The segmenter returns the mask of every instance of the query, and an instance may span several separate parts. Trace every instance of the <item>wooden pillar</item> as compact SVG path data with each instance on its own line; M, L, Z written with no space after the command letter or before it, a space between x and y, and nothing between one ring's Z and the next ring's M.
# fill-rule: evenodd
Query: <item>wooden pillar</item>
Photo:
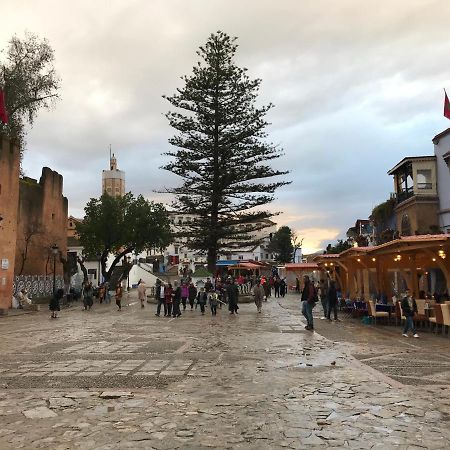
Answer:
M370 269L366 268L362 270L363 286L363 295L365 300L370 300L370 286L369 277L370 275L369 270Z

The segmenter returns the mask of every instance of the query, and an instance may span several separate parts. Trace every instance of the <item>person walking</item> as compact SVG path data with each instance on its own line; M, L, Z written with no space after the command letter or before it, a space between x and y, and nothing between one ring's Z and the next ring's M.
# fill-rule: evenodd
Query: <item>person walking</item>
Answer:
M165 298L164 297L165 303L165 316L170 317L171 317L172 312L173 298L173 294L174 292L171 283L169 282L167 286L164 290L164 294Z
M115 295L116 297L116 304L118 308L118 312L122 311L121 304L122 299L123 295L123 289L120 282L119 282L116 287Z
M228 306L229 308L230 314L238 314L238 308L239 310L238 303L239 293L237 285L235 283L233 278L232 277L227 287Z
M189 296L189 286L187 282L185 281L182 282L181 291L181 300L183 307L183 311L187 310L186 309L186 306L187 300Z
M173 303L172 316L175 317L180 317L181 315L180 307L181 295L181 287L179 286L177 281L175 281L174 284Z
M161 280L157 280L157 283L155 289L155 299L157 302L157 311L154 315L159 317L161 312L161 306L163 306L164 310L164 316L168 315L167 314L167 309L165 301L165 287L162 283Z
M105 288L104 284L99 285L98 294L99 303L102 304L105 299L106 291L105 293Z
M197 289L192 282L189 284L188 291L188 295L189 303L191 308L191 312L194 308L194 303L197 296Z
M405 294L401 302L401 306L403 314L405 317L405 326L403 332L403 337L408 337L408 331L411 330L414 338L419 338L414 323L414 319L413 321L414 315L418 313L417 305L415 299L411 295L410 289L406 289Z
M92 283L89 282L84 284L82 292L84 308L84 310L90 310L93 304L93 290Z
M210 277L208 277L206 282L205 285L205 290L207 293L211 291L213 289L213 285L211 281Z
M337 309L338 311L338 299L336 287L335 282L334 280L330 280L329 287L327 293L327 320L331 322L331 311L333 310L334 315L334 319L335 321L339 321L338 316Z
M296 281L295 290L296 292L300 293L300 281L298 277L296 277Z
M280 282L280 296L284 298L286 293L287 287L286 280L284 277Z
M263 298L265 294L263 286L260 284L256 284L253 289L253 292L255 304L257 308L257 312L261 314Z
M198 293L197 296L197 304L198 306L199 304L202 315L206 314L205 313L205 306L207 302L207 294L204 287L202 287Z
M274 290L274 294L275 298L280 297L280 281L278 277L275 277L273 282Z
M111 302L111 297L112 297L110 288L110 284L109 282L105 282L104 284L105 294L105 303L108 304Z
M144 308L145 306L146 292L147 287L145 283L141 278L138 283L138 297L141 303L141 308Z
M313 317L312 311L315 304L317 295L316 290L313 284L310 280L308 275L304 275L304 285L301 298L302 306L302 315L306 318L307 322L305 329L312 331L314 330Z
M318 286L317 292L323 308L323 315L320 320L325 320L327 317L327 309L328 295L327 297L328 287L327 283L325 280L321 279Z
M264 297L264 301L267 301L267 299L270 295L271 290L269 282L266 277L261 279L261 284L263 285L264 293L265 291Z
M50 311L52 312L51 314L51 318L58 318L57 313L60 309L60 300L64 297L64 293L63 289L59 288L54 293L50 300L49 307Z

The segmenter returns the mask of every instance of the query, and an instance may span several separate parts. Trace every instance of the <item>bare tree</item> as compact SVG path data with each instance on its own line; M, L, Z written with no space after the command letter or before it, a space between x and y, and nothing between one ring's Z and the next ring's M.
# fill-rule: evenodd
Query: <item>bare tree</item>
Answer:
M29 249L32 242L33 237L42 233L42 229L38 222L33 222L28 225L24 231L23 242L23 248L21 248L19 252L20 258L20 269L18 273L19 277L23 273L28 256Z

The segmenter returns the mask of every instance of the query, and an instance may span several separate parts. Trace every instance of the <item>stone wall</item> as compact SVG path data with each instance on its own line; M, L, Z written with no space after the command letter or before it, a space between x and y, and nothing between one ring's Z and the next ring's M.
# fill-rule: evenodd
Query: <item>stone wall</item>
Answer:
M14 278L16 245L17 225L17 209L19 193L19 172L20 156L19 148L14 142L10 142L6 137L0 134L0 243L0 313L11 306Z
M68 201L63 195L63 176L45 166L39 182L26 177L20 180L20 186L18 212L17 241L16 254L16 275L48 275L53 273L53 256L51 250L51 245L56 244L64 256L67 252L67 231ZM62 267L57 256L56 261L56 273L62 276Z

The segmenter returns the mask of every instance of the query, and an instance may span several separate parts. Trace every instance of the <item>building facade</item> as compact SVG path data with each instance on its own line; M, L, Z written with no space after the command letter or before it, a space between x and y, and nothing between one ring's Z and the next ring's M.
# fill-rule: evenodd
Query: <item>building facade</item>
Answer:
M63 268L59 258L59 251L64 256L67 250L66 237L66 227L68 204L67 200L63 195L63 180L62 176L48 168L43 168L41 177L39 181L25 177L21 180L19 175L20 165L20 148L4 136L0 136L0 310L5 310L11 307L15 281L20 275L33 277L42 279L55 273L58 278L63 274ZM53 253L52 248L55 244L58 248L58 254ZM52 271L55 264L56 272Z
M439 199L439 208L438 212L439 224L442 230L446 232L450 232L450 127L448 129L435 136L432 141L434 145L434 151L436 159L437 177L437 187Z
M437 181L436 156L422 156L418 157L406 157L387 173L394 177L394 184L396 200L395 215L396 213L396 228L399 233L404 236L418 234L426 234L435 233L439 228L439 221L438 217L439 203Z
M107 194L113 196L121 196L125 195L125 172L118 169L117 166L117 160L114 154L110 158L110 170L103 170L102 175L102 194Z

